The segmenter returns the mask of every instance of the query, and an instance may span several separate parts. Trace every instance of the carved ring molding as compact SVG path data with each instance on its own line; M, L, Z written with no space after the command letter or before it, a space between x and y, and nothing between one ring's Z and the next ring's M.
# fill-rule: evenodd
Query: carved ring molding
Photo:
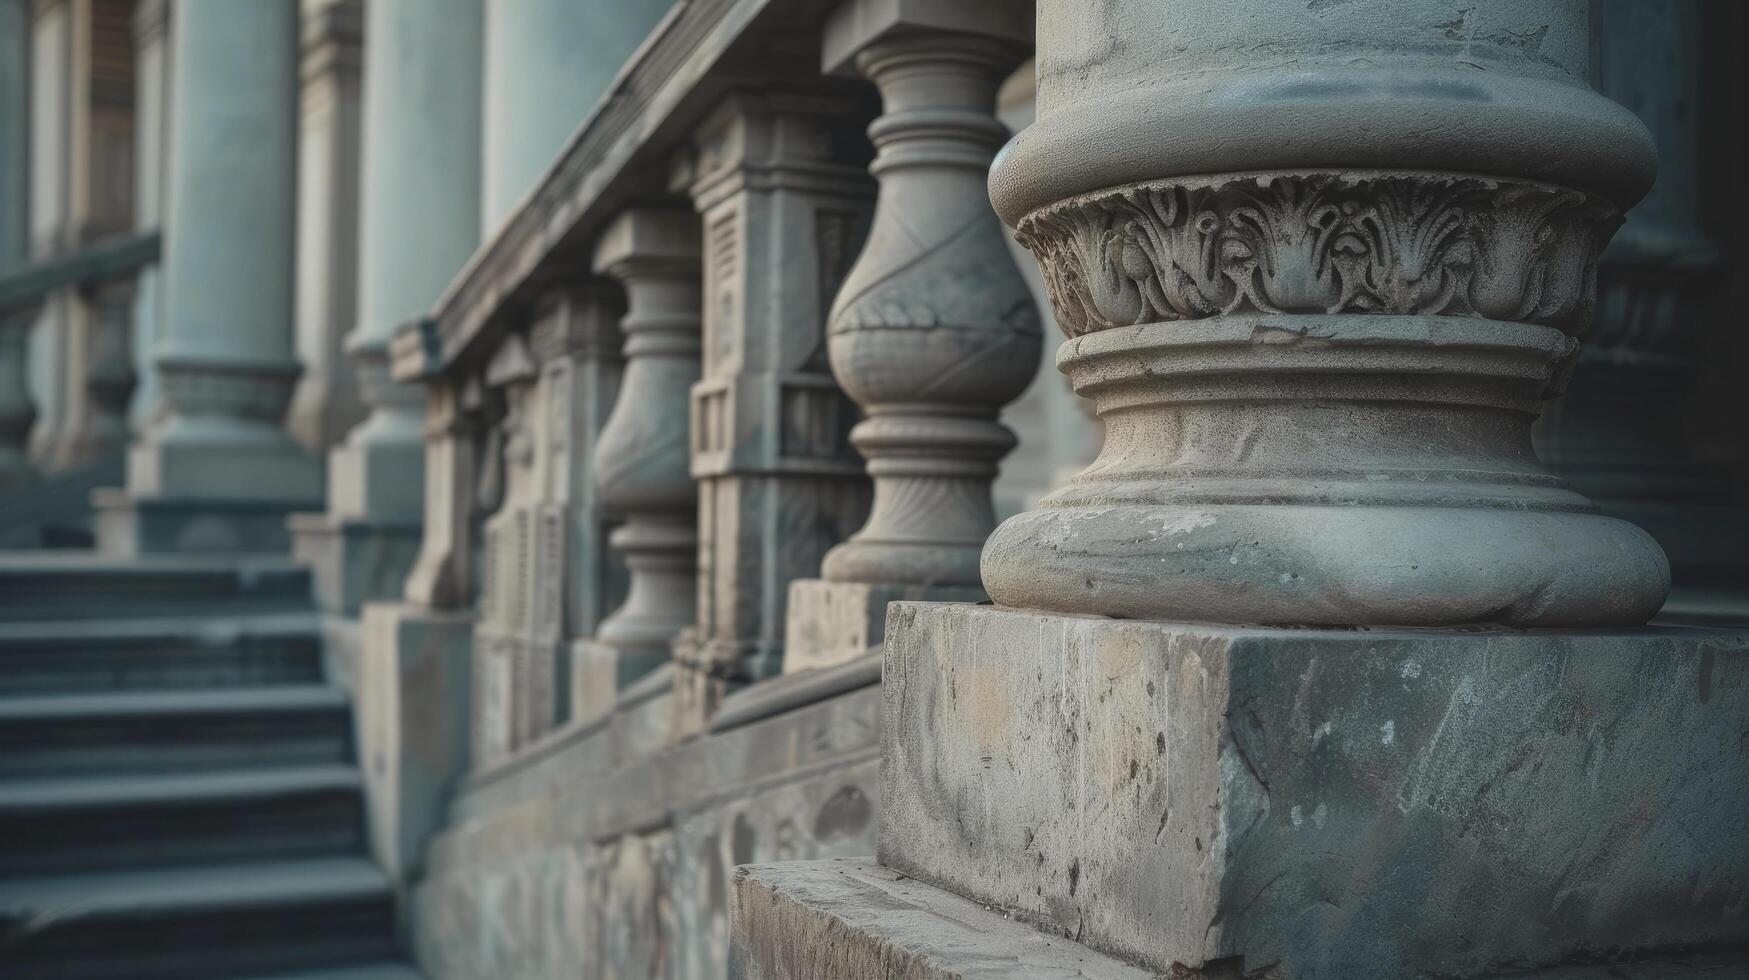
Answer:
M1543 324L1577 335L1591 322L1598 257L1622 219L1614 204L1579 191L1545 183L1453 174L1295 171L1153 181L1083 194L1036 210L1020 221L1016 238L1038 258L1062 329L1072 337L1114 327L1242 313L1367 313L1471 316Z

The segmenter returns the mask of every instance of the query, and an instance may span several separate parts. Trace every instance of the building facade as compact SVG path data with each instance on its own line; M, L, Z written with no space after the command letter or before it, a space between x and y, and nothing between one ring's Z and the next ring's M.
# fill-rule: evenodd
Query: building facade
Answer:
M0 0L0 545L0 872L0 960L24 976L252 976L297 969L390 977L1726 977L1748 973L1749 441L1743 435L1743 9L1722 0L1249 0L839 0Z

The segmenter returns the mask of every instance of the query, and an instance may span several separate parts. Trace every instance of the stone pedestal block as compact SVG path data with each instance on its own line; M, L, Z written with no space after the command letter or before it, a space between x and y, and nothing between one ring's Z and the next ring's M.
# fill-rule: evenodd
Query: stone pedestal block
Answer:
M289 520L293 558L311 569L317 605L326 613L356 618L365 602L390 600L400 595L408 571L419 552L422 523L418 520L352 520L331 512L292 514Z
M97 516L97 546L105 554L125 556L167 552L286 552L293 543L287 521L293 515L320 505L319 496L285 500L237 498L215 499L177 495L134 497L120 488L103 488L93 491L91 501Z
M404 881L422 866L426 838L443 823L443 808L453 781L465 770L468 760L469 662L472 620L470 613L433 610L409 604L371 603L364 608L364 640L358 666L355 730L365 777L369 838L373 856L393 878Z
M1155 970L1285 978L1467 976L1677 947L1740 946L1749 936L1749 810L1742 734L1749 729L1749 633L1660 628L1602 632L1261 630L1063 616L976 606L899 603L889 610L884 677L881 864Z
M784 674L847 663L882 645L888 603L899 600L961 602L979 602L985 597L979 587L964 587L800 580L791 583L789 591L789 614L786 627Z

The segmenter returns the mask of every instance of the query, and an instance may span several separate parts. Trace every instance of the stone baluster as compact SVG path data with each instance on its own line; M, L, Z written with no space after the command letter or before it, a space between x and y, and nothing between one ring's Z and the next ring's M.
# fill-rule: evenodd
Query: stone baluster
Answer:
M164 250L167 330L155 354L167 408L130 454L126 497L104 501L99 543L107 550L267 550L287 547L286 514L321 502L321 468L280 427L299 369L293 350L293 246L295 234L298 18L294 1L272 0L239 4L223 0L182 0L173 19L172 135L170 208Z
M1599 91L1632 109L1649 128L1660 156L1659 176L1648 196L1632 209L1599 262L1597 320L1581 349L1566 396L1550 405L1535 430L1541 456L1607 514L1629 520L1652 533L1671 559L1674 585L1664 616L1746 612L1749 600L1749 513L1727 507L1730 488L1724 474L1696 462L1686 444L1680 417L1683 397L1697 375L1698 320L1723 276L1723 256L1701 229L1700 162L1700 6L1680 0L1605 0L1598 9Z
M367 12L363 0L301 0L302 37L300 67L298 193L295 344L302 369L286 415L286 429L307 451L320 457L345 438L367 412L343 345L360 312L361 278L371 274L363 269L360 237L361 209L373 207L370 196L361 193L361 113ZM430 155L438 171L457 166L447 155ZM376 13L387 29L399 31L389 3L390 14ZM445 211L441 197L432 197L436 211ZM397 168L398 177L417 171L405 166ZM385 124L380 111L372 120L373 125Z
M1103 452L1076 480L997 530L983 556L983 583L1001 605L1146 618L1249 623L1562 626L1642 624L1664 601L1669 569L1657 545L1637 527L1604 516L1535 459L1529 428L1545 397L1557 391L1593 313L1597 254L1650 179L1655 154L1638 120L1585 87L1589 47L1582 17L1557 2L1482 5L1439 27L1419 3L1384 19L1371 3L1312 12L1275 2L1192 17L1178 0L1136 1L1097 14L1071 4L1045 4L1040 16L1040 118L1010 144L991 174L992 201L1040 261L1068 342L1057 360L1108 427ZM1330 58L1377 55L1390 99L1360 80L1300 91L1255 60L1278 44ZM1146 42L1079 67L1094 37ZM1535 59L1510 40L1522 28L1544 39ZM1349 120L1365 117L1373 139L1353 140ZM1548 132L1562 132L1563 154L1546 153Z
M29 131L30 105L30 49L32 6L30 0L0 0L0 131L12 134L0 148L0 276L19 270L29 259L29 140L23 137ZM34 315L0 315L0 491L30 481L34 476L26 448L36 413L29 391L28 334Z
M599 624L593 641L582 649L583 714L599 711L617 690L669 661L675 634L695 621L697 546L697 493L688 470L688 391L699 378L701 299L698 218L689 210L650 207L624 211L598 237L593 269L620 282L628 300L623 321L625 367L619 393L596 442L594 465L600 502L625 518L609 540L629 571L626 600Z
M796 583L791 594L789 670L841 662L881 643L886 603L898 598L982 599L977 562L986 537L995 525L990 487L999 461L1016 443L997 413L1030 383L1038 363L1041 325L1027 285L1008 253L1003 231L982 192L984 173L1008 131L993 115L997 86L1023 55L1024 27L981 5L946 4L922 22L871 3L851 3L837 9L825 37L825 61L830 70L853 64L880 88L884 113L868 129L878 154L870 168L880 185L872 231L830 309L828 337L832 373L867 416L849 434L874 482L874 502L866 525L824 557L820 581Z
M702 379L692 392L692 474L700 486L698 627L676 646L676 728L687 732L702 727L729 686L777 673L784 655L786 601L791 581L817 575L824 552L858 528L868 512L868 486L862 465L845 440L857 412L829 373L824 328L827 310L866 233L873 190L854 130L860 106L822 93L773 89L732 95L698 128L691 194L703 221L705 297Z

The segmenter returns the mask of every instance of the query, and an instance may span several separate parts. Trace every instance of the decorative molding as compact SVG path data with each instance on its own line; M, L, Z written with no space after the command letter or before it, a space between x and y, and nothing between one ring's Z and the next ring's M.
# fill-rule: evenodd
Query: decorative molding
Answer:
M1578 335L1593 317L1598 257L1622 219L1614 204L1576 190L1535 182L1449 174L1368 171L1335 173L1306 171L1153 181L1077 196L1031 213L1020 222L1017 237L1039 260L1061 327L1071 337L1121 326L1243 313L1367 313L1466 316L1544 324Z

